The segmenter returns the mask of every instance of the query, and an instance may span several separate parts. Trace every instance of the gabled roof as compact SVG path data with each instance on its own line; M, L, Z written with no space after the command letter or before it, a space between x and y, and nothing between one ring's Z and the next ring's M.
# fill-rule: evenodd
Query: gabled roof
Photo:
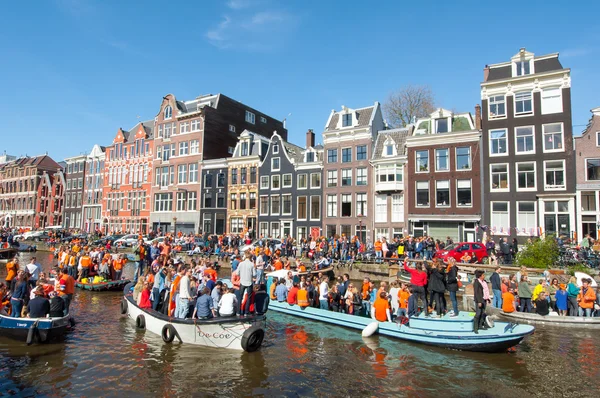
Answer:
M0 165L0 169L5 169L5 168L14 166L18 167L35 166L41 169L50 170L56 171L62 167L48 155L38 155L40 156L28 157L29 156L19 158L15 160Z
M513 77L513 68L512 63L521 60L533 60L534 63L532 76L533 75L540 73L563 70L564 69L558 58L559 54L555 53L539 56L522 48L519 52L512 57L510 61L494 64L486 65L486 69L489 69L486 77L484 74L484 82L488 82L496 80L501 80L508 79ZM520 78L525 76L517 76Z
M356 124L353 124L352 128L363 127L369 126L371 123L372 117L376 107L379 105L376 102L375 105L367 107L355 109L346 108L345 106L342 106L342 111L337 112L333 109L325 129L326 132L338 130L338 125L340 121L340 115L351 113L356 114L356 117L352 118L357 120ZM350 126L346 127L350 129Z
M374 160L384 158L383 153L384 147L386 142L393 141L396 146L396 151L398 156L406 154L405 146L406 138L412 134L413 127L409 125L410 126L402 128L387 130L383 130L378 132L374 147L374 150L372 158Z

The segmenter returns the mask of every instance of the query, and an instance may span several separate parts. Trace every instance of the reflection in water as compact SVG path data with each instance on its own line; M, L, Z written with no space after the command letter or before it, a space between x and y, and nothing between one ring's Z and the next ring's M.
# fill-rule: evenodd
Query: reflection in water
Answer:
M175 344L165 345L159 336L136 330L134 322L120 315L119 306L121 295L117 293L78 292L72 307L78 323L75 330L68 335L64 344L31 346L0 338L0 394L65 396L70 395L150 395L154 396L199 395L246 396L250 395L307 396L467 396L479 393L488 393L493 396L596 396L600 382L600 347L594 331L540 328L512 353L496 354L465 353L412 344L377 336L363 339L359 332L270 312L265 343L259 352L250 353ZM48 271L51 257L38 252L37 256ZM133 268L127 267L125 273L130 276Z

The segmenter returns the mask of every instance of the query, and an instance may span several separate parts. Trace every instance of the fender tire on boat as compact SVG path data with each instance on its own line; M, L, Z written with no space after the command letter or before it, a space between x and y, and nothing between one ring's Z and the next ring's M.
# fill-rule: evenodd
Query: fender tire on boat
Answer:
M128 309L128 304L124 297L123 299L122 297L121 304L121 314L126 314Z
M28 346L34 343L36 337L38 337L38 341L39 339L39 333L36 322L29 327L26 343Z
M486 324L489 328L493 328L495 323L494 324L494 320L490 316L486 316L485 318L485 322Z
M241 341L241 345L244 350L248 352L253 352L259 349L263 342L265 333L263 329L257 326L253 326L244 331Z
M136 319L136 327L139 329L145 329L145 319L144 315L140 314L139 314Z
M161 334L162 340L166 343L172 343L176 335L176 331L174 327L170 324L165 324L162 329Z

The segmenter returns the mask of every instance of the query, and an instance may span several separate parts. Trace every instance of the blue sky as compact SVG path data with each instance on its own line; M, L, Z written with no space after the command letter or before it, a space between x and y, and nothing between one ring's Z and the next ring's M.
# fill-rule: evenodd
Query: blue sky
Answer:
M281 120L287 116L290 141L303 146L306 129L313 128L319 138L331 110L345 105L354 108L385 101L390 92L407 84L429 84L435 93L438 107L470 112L479 101L479 85L485 64L506 61L522 47L539 55L560 51L562 65L572 69L572 98L574 133L579 134L589 119L589 110L600 105L600 32L591 16L600 14L600 2L568 3L539 1L490 3L480 2L418 2L390 1L370 2L236 0L224 1L184 1L51 0L4 3L0 17L0 81L3 122L0 126L0 150L15 155L48 153L57 160L89 151L94 144L110 145L118 127L130 128L138 121L155 117L163 96L171 92L184 101L206 93L223 93Z

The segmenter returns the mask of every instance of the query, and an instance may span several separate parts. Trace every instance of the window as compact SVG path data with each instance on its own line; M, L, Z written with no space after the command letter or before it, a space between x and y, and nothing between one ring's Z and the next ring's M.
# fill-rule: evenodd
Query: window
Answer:
M307 197L305 196L299 196L298 199L297 218L300 220L306 220L307 218Z
M187 206L186 205L186 192L177 192L176 201L176 207L177 211L185 211Z
M245 113L245 121L252 124L255 124L255 114L251 112L247 111Z
M235 193L230 195L230 206L231 210L237 210L237 193L236 195Z
M269 224L268 222L260 222L259 227L259 232L260 236L264 236L265 237L269 236L269 230L268 232Z
M530 74L530 62L531 61L528 60L524 61L519 61L515 62L515 68L516 76L521 76Z
M581 210L584 211L596 211L596 192L594 191L582 191L581 194L581 205L582 203Z
M449 151L446 147L446 149L436 149L435 154L436 152L436 171L445 171L449 170Z
M211 174L206 174L204 178L204 187L207 188L211 188L213 184L213 175Z
M342 174L341 185L344 186L351 186L352 184L352 169L344 169L342 170Z
M358 161L367 159L367 146L365 145L360 145L358 146L357 147L357 159Z
M246 141L245 141L241 143L241 156L246 156L248 155L249 143Z
M250 184L256 184L257 180L257 167L253 166L250 169Z
M532 92L528 91L529 92L522 92L516 93L514 98L515 104L515 114L518 115L528 114L532 113Z
M273 154L278 154L279 152L279 146L278 144L274 144L273 147Z
M309 151L307 152L306 153L306 162L314 162L315 160L315 153L313 151Z
M200 119L196 119L191 121L191 131L199 131L200 129Z
M197 192L188 192L188 211L196 211L197 209Z
M352 215L352 195L350 194L342 194L341 197L341 217L351 217Z
M168 106L166 106L164 110L163 119L171 119L172 115L172 108L169 104Z
M560 160L556 161L544 161L545 175L545 188L548 190L565 189L566 185L565 183L564 164L564 160Z
M235 126L230 124L229 127L229 131L234 133L236 132L236 128Z
M243 167L240 170L240 183L244 185L247 183L247 168Z
M231 217L230 220L230 232L233 233L240 233L242 232L244 228L244 224L243 219L242 217Z
M260 214L263 215L268 215L269 213L269 197L267 196L261 196L260 199Z
M356 196L356 201L357 207L356 212L357 210L357 216L366 216L367 214L367 194L365 193L357 193Z
M493 234L510 234L509 204L509 202L491 202L491 224Z
M203 207L206 208L211 208L212 206L212 194L210 193L206 193L204 196L204 202Z
M352 114L350 113L348 114L346 114L342 115L342 127L347 127L352 125Z
M311 173L311 187L312 189L317 188L321 188L321 177L320 173Z
M228 154L234 154L234 152L235 148L231 146L229 146L228 149Z
M271 230L270 236L274 238L279 238L280 236L280 223L278 222L270 222Z
M260 188L263 189L269 189L269 176L261 176L260 183Z
M278 215L280 211L280 197L278 196L271 196L271 215Z
M198 181L198 165L197 163L196 163L189 164L189 168L188 166L189 172L189 178L188 182L191 183L197 183Z
M336 187L338 183L338 170L328 170L327 173L327 187Z
M267 123L267 119L265 117L261 116L260 119L261 123Z
M456 147L456 170L471 170L471 164L470 147Z
M299 174L297 177L297 185L298 189L306 189L307 187L307 174Z
M327 211L326 213L327 217L337 217L337 195L333 194L335 195L327 195Z
M517 234L528 235L532 235L537 228L535 206L535 202L517 202Z
M377 182L403 182L403 166L400 164L396 164L394 165L386 165L378 166L377 171Z
M416 172L428 172L429 170L429 163L428 158L429 152L426 150L422 150L420 151L416 151Z
M271 178L271 189L280 189L280 175L273 175Z
M161 193L159 194L155 194L154 209L155 212L159 212L172 211L172 194L170 193Z
M187 165L183 164L185 165L178 165L178 183L181 184L185 184L187 181Z
M501 129L499 130L490 130L489 135L490 133L490 155L503 155L507 154L507 133L506 129Z
M189 145L187 141L185 141L179 143L179 156L189 155Z
M600 159L586 159L586 180L591 181L595 181L600 180Z
M164 133L164 138L166 139L171 137L171 132L172 130L171 125L172 127L171 123L167 123L163 125Z
M342 163L348 163L352 161L352 148L343 148L342 151Z
M404 196L401 194L392 194L392 207L391 222L404 222Z
M546 88L542 90L541 96L541 100L542 114L560 113L563 111L562 102L561 92L561 88L555 87L557 88Z
M506 103L504 95L493 96L488 98L489 110L489 119L495 118L502 117L506 115Z
M231 171L231 184L233 185L237 185L238 183L238 169L236 168L232 168Z
M180 132L181 134L188 133L190 130L190 126L189 122L181 122L180 125Z
M392 144L386 144L384 150L384 156L393 156L394 154L394 145Z
M330 163L336 163L337 161L338 154L338 150L336 149L328 149L327 154L327 162Z
M284 188L288 188L292 186L292 174L284 174L283 177L283 186Z
M310 215L311 220L320 220L321 216L321 206L320 202L321 200L321 196L311 196L310 199L311 202Z
M256 209L256 192L252 192L250 193L249 194L249 209Z
M439 119L436 119L435 121L436 131L434 132L439 133L446 133L449 131L448 126L448 118L443 118Z
M292 199L291 195L283 195L282 198L282 215L291 215L292 211L292 208L291 203Z
M274 171L279 171L280 169L280 158L278 157L276 158L272 158L271 161L271 170Z
M192 154L198 154L199 152L199 140L191 140L190 142L190 146L189 153Z
M535 166L535 162L529 162L525 163L516 163L517 181L517 190L535 190L536 188Z
M217 176L217 188L223 188L225 185L225 173L219 173Z
M357 168L356 171L356 185L359 186L367 185L367 168Z
M416 207L429 207L429 181L416 181Z
M556 123L552 124L546 124L542 126L543 132L544 148L544 152L559 152L563 151L563 138L562 123Z
M534 126L527 126L525 127L515 127L515 142L516 148L515 150L517 154L535 153L534 136Z
M436 181L436 207L450 207L450 187L449 189L450 182L446 180L447 181Z
M491 190L494 191L509 190L508 169L508 164L490 164L491 176Z
M386 222L387 220L387 195L376 195L375 198L375 222Z
M457 180L457 207L468 207L472 206L472 193L471 180Z
M239 206L240 210L244 210L246 209L247 199L247 194L245 193L240 193L240 197Z

